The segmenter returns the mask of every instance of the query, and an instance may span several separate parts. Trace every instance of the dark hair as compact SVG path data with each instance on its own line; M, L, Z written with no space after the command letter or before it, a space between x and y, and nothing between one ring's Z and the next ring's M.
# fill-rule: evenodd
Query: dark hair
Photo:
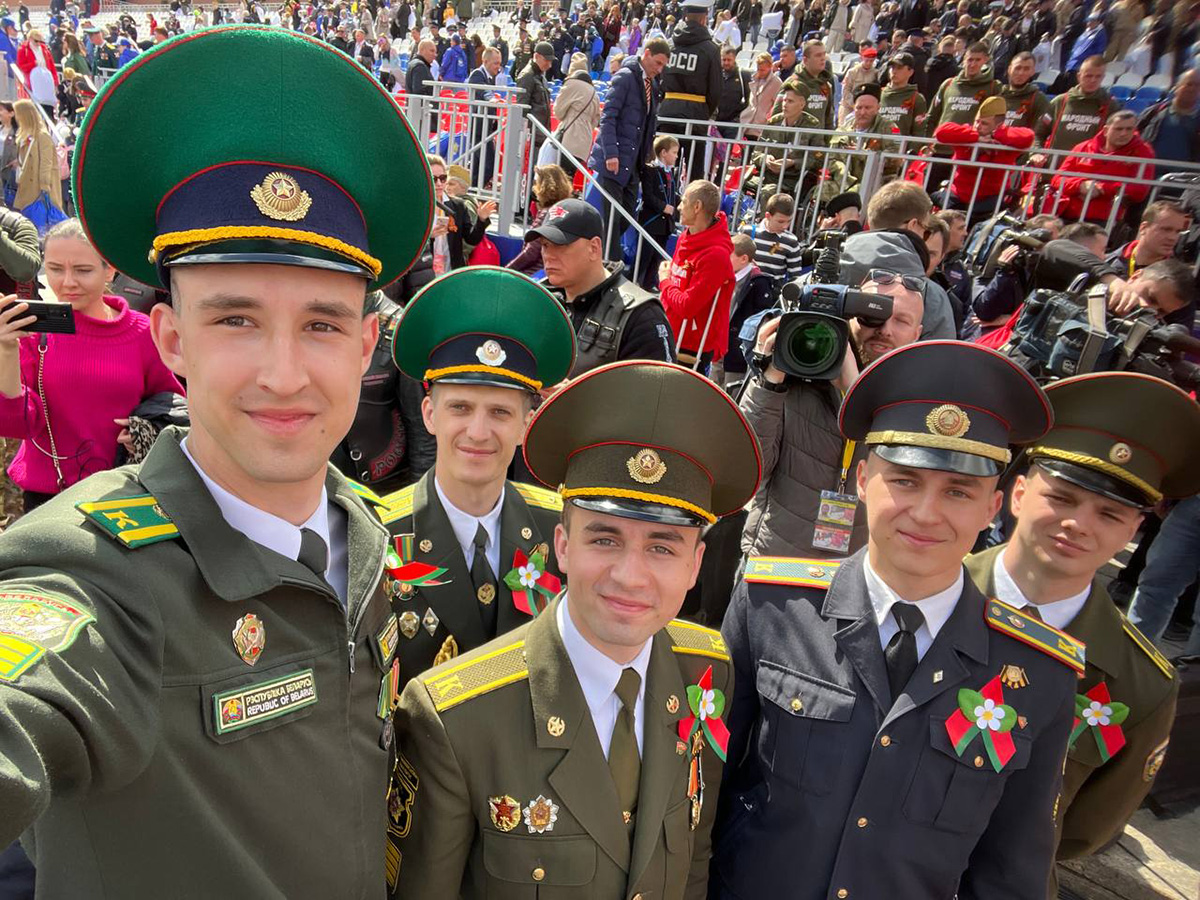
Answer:
M966 50L966 54L981 54L990 59L991 54L988 45L981 41L976 41L968 46Z
M795 202L791 195L784 193L775 193L768 199L765 209L768 216L776 213L791 216L795 209Z
M659 38L655 38L646 42L643 50L653 56L664 55L669 57L671 53L671 46L665 39Z
M1060 235L1061 239L1079 243L1092 240L1096 238L1107 234L1106 229L1093 223L1077 222L1063 228Z

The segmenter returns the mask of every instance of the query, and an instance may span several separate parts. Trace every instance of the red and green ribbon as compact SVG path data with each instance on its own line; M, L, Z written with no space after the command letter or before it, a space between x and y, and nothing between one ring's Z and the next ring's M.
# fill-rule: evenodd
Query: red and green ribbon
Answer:
M522 550L517 549L514 556L513 568L504 576L504 583L511 590L515 608L535 618L561 590L561 580L547 571L544 554L536 550L529 558Z
M722 691L712 688L712 668L710 664L696 685L689 685L686 690L689 705L692 715L680 720L678 727L680 739L689 743L692 736L698 730L702 732L713 750L723 763L726 759L729 731L721 718L725 705L725 697Z
M385 560L385 569L391 577L402 583L417 586L435 586L445 584L450 582L438 580L440 576L446 573L448 569L412 560L413 535L401 535L394 538L394 547L388 549Z
M945 722L948 735L957 755L961 757L977 736L981 738L990 761L995 771L999 773L1015 753L1015 746L1010 732L1017 723L1017 714L1014 708L1005 704L1000 679L997 675L978 691L965 688L958 691L958 708Z
M1075 719L1068 746L1073 747L1083 733L1090 730L1096 742L1102 761L1107 762L1127 743L1121 725L1129 715L1129 707L1125 704L1112 701L1108 687L1104 682L1100 682L1085 694L1077 694L1075 702Z

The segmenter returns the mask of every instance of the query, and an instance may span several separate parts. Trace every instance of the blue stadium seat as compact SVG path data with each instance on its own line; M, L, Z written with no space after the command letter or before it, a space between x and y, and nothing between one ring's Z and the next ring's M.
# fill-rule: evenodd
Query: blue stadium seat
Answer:
M1139 115L1156 102L1148 98L1134 96L1125 103L1123 106Z
M1138 100L1146 100L1148 106L1156 103L1163 99L1164 94L1162 90L1156 87L1144 86L1135 91L1134 98Z
M1118 85L1114 85L1108 88L1109 93L1113 98L1119 102L1124 103L1130 99L1133 95L1133 91L1129 87Z

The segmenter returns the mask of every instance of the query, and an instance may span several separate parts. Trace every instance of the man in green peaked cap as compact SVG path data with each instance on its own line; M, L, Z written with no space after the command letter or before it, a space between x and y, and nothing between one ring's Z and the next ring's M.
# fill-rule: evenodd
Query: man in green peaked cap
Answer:
M75 198L85 230L103 257L132 278L169 287L173 304L154 308L150 326L164 362L188 383L191 427L164 431L143 463L86 478L0 534L0 845L20 837L38 869L38 894L53 897L231 896L309 898L376 897L384 890L387 791L394 753L391 710L398 697L398 620L381 580L389 536L349 482L326 462L355 415L360 379L377 339L377 318L363 313L368 287L399 276L426 239L432 189L422 155L397 105L355 62L318 41L277 29L232 26L195 32L156 46L111 78L89 109L75 154ZM183 103L161 103L185 86L224 84L237 71L238 91L194 90ZM410 214L397 216L389 200L398 184L406 190Z
M1087 644L1086 669L1078 686L1061 798L1056 811L1058 859L1070 859L1097 852L1117 837L1146 795L1166 753L1180 684L1171 665L1116 607L1095 574L1133 538L1146 512L1164 498L1186 498L1200 491L1200 477L1194 461L1200 450L1200 406L1177 387L1157 378L1129 372L1105 372L1056 381L1044 390L1054 410L1055 426L1026 450L1030 470L1015 480L1010 505L1017 524L1008 542L970 557L965 567L983 592L1013 607L1036 612L1042 620ZM1052 874L1046 896L1057 897L1057 880Z
M761 464L753 433L725 392L692 371L669 363L629 362L593 369L556 394L535 414L525 439L525 457L536 478L559 489L565 507L554 537L557 560L570 579L569 588L526 625L408 682L396 719L405 789L395 806L402 811L398 898L549 896L593 900L700 900L706 896L711 825L726 752L725 718L732 686L728 657L718 632L674 619L698 573L703 553L702 532L716 517L742 508L756 489Z

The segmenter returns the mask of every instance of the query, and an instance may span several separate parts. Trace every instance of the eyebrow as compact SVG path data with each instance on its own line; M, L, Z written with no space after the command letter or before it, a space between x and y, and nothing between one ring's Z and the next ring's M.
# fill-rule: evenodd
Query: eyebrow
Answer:
M218 293L205 298L198 303L198 308L205 311L229 312L264 309L264 304L257 298L235 294ZM340 301L318 300L305 303L304 311L316 315L331 318L347 319L355 316L355 311L348 305Z

